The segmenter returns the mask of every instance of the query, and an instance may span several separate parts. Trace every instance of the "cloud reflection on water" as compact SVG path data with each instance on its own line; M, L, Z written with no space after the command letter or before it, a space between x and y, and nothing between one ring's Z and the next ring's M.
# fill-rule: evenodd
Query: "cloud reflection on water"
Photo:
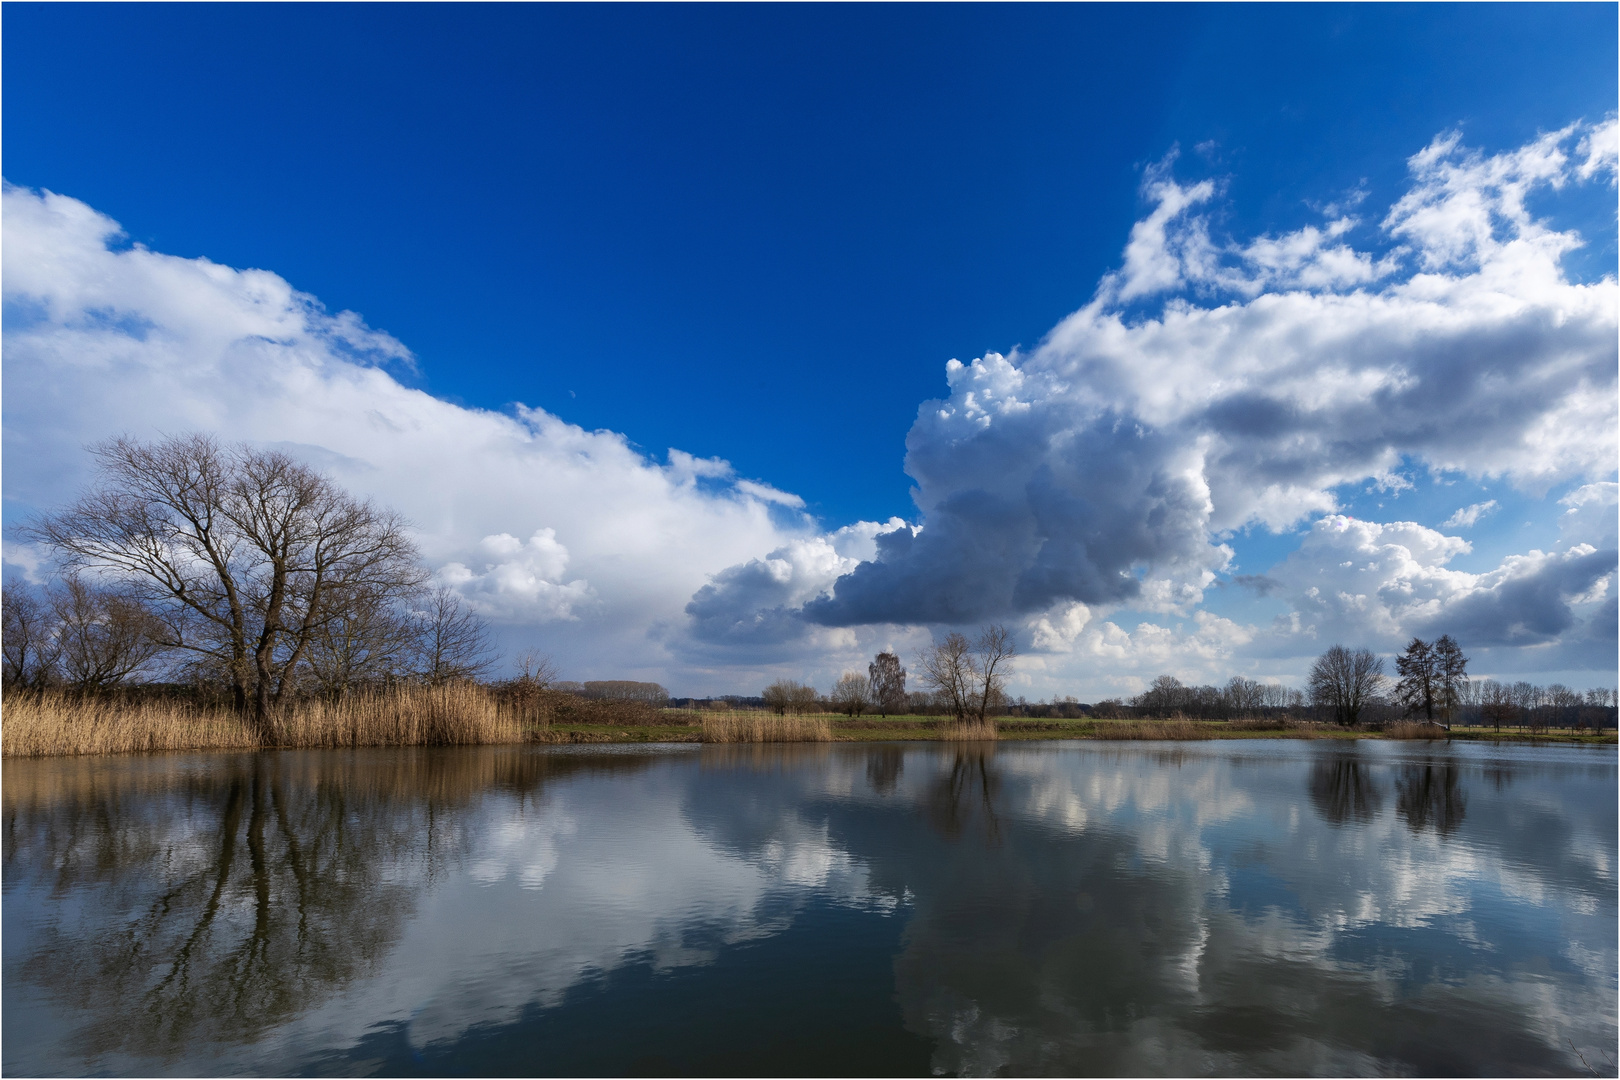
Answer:
M905 920L892 987L906 1027L933 1040L933 1068L949 1073L1534 1072L1575 1066L1564 1045L1609 1046L1615 1038L1615 763L1613 753L1268 744L709 747L675 752L450 751L387 783L342 755L283 756L300 768L254 773L266 807L289 810L274 857L286 871L257 875L254 855L225 875L226 926L204 950L230 986L239 956L259 956L283 996L246 1012L196 980L194 1002L150 995L169 1025L136 1023L127 1004L147 969L117 966L129 942L171 953L207 905L227 831L252 848L252 829L229 820L229 783L210 767L135 785L127 776L80 788L41 779L46 763L6 762L7 1007L20 972L49 951L61 961L43 978L92 1038L75 1048L100 1066L166 1057L186 1032L219 1041L207 1064L271 1071L293 1067L299 1047L334 1053L392 1025L416 1049L472 1053L470 1040L596 993L615 970L700 976L723 954L813 930L828 907ZM165 884L180 881L188 914L167 936L142 929ZM48 1047L7 1025L7 1069ZM351 958L309 959L340 936Z

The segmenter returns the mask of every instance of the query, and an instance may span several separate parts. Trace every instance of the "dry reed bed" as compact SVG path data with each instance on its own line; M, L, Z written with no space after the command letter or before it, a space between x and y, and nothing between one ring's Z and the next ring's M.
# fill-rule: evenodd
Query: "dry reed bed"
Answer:
M1101 739L1151 741L1209 739L1219 736L1207 725L1184 719L1134 720L1100 722L1092 730L1093 737Z
M77 698L58 694L12 694L0 706L0 756L21 757L215 749L306 748L514 743L525 738L519 715L479 686L448 686L435 688L419 687L360 694L338 701L306 700L284 707L263 739L231 709L165 701L132 703L115 699Z
M827 717L781 716L754 714L710 714L702 718L702 741L706 743L824 742L832 741L832 727Z
M1421 739L1444 739L1449 737L1449 732L1439 725L1412 721L1403 721L1385 726L1383 730L1383 738L1400 740Z
M947 724L939 729L939 735L942 741L991 741L999 739L999 734L994 721L969 721Z
M206 749L257 749L260 743L248 726L232 712L176 702L131 703L97 699L72 699L64 696L11 694L0 706L0 756L27 757Z

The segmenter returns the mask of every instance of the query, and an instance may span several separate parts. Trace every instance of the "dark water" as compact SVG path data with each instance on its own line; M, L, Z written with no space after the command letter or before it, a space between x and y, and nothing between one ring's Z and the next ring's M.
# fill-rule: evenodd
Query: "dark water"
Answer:
M893 745L311 752L4 763L3 1070L6 1074L1318 1074L1615 1074L1617 987L1617 781L1614 749L1268 742L1211 744Z

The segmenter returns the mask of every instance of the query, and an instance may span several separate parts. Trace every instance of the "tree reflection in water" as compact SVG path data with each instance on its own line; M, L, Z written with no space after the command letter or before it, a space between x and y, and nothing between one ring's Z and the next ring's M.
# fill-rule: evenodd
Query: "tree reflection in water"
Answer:
M1466 811L1467 797L1460 784L1460 770L1454 762L1447 762L1403 766L1397 782L1396 811L1415 833L1430 827L1442 836L1448 836L1461 825Z
M1361 761L1354 751L1336 753L1314 764L1310 772L1309 789L1312 802L1328 823L1336 825L1369 822L1376 816L1382 805L1382 792L1374 780L1369 766Z
M873 790L881 795L892 795L895 791L903 769L905 751L902 747L894 745L879 745L870 749L866 767L866 773L868 781Z
M994 744L965 744L955 749L951 768L929 784L927 802L930 819L938 830L948 838L959 839L967 825L982 813L983 825L990 840L999 838L999 825L993 800L1000 787L1000 776L990 767L994 754Z
M88 904L64 904L52 914L33 954L14 970L89 1017L80 1045L89 1054L126 1052L175 1057L197 1042L247 1042L377 968L413 910L416 896L467 843L466 815L490 796L531 800L550 777L581 770L642 768L649 759L631 755L589 756L490 748L243 754L160 761L141 771L83 761L6 763L4 788L6 877L47 867L50 902L90 897Z

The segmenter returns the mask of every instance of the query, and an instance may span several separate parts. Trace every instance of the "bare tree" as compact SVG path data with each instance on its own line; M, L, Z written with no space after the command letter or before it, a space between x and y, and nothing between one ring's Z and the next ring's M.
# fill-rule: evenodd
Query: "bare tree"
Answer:
M57 620L51 605L45 602L28 585L17 583L5 587L0 593L0 652L4 666L0 671L5 687L35 690L41 689L57 680L61 648Z
M1148 689L1132 699L1133 706L1144 711L1147 715L1165 717L1194 711L1194 688L1186 686L1176 677L1166 674L1155 678Z
M415 620L390 597L369 591L352 591L327 601L333 616L323 621L312 635L304 654L305 670L314 690L328 696L340 696L361 685L387 683L405 677L411 669L418 636Z
M835 685L830 697L834 708L852 717L859 715L870 705L872 696L869 677L850 670L844 673Z
M1512 688L1493 680L1485 680L1481 687L1481 710L1482 718L1494 724L1499 732L1504 721L1510 723L1518 717L1519 711Z
M771 709L779 715L785 715L792 702L792 691L797 684L789 680L778 680L767 686L760 695L767 707Z
M867 670L874 702L885 718L892 712L903 712L909 706L905 685L907 673L896 654L891 652L882 652L877 655Z
M816 703L819 696L813 686L805 685L792 680L783 679L772 683L762 693L762 698L768 706L780 715L808 712Z
M1017 653L1010 635L1004 626L997 624L983 628L977 643L970 643L962 633L954 632L924 651L919 661L923 684L934 690L940 701L959 722L972 718L984 720L991 706L1002 699L1007 670Z
M97 586L76 574L68 576L52 597L52 607L56 618L61 669L65 681L77 690L91 692L114 688L144 669L162 651L161 624L136 600L115 590Z
M416 634L416 672L431 685L438 686L450 682L470 680L486 675L493 666L495 659L485 623L477 613L464 605L459 593L441 584L430 591L412 612ZM556 679L553 672L547 683Z
M820 699L818 692L811 684L795 685L790 694L790 706L793 712L800 714L809 713L816 710Z
M971 644L963 634L953 631L942 641L935 643L923 652L918 661L922 683L933 691L941 704L959 721L965 720L969 714L975 679Z
M1378 699L1384 680L1382 659L1365 648L1351 650L1341 645L1334 645L1315 661L1309 675L1310 692L1313 703L1332 712L1337 722L1352 727L1358 722L1363 709Z
M984 721L992 705L1004 700L1005 679L1012 662L1016 657L1016 647L1004 625L994 624L983 629L977 642L974 657L974 672L978 691L976 707L977 719Z
M530 649L519 655L516 661L519 672L517 679L526 684L530 684L540 689L550 689L558 680L558 668L550 656L534 649Z
M1541 689L1526 681L1521 680L1514 683L1510 689L1513 702L1517 708L1521 723L1535 730L1539 729L1537 712L1541 697Z
M70 567L93 567L121 579L163 622L163 645L195 654L227 675L236 704L263 731L295 678L315 634L338 614L336 599L367 592L394 597L414 590L426 579L402 518L348 495L329 479L283 453L220 445L207 435L189 435L148 444L122 437L91 448L100 472L98 485L67 509L44 518L23 533L52 547Z

